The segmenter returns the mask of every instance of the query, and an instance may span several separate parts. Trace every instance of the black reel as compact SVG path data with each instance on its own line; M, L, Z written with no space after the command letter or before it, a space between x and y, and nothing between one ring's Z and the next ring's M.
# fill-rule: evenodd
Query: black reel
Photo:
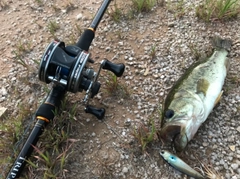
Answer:
M66 47L64 42L53 41L47 47L41 60L39 71L39 79L47 84L52 82L57 85L63 85L67 91L74 93L79 92L86 91L86 94L84 98L84 102L88 105L87 106L85 111L93 114L99 118L103 118L105 110L95 108L89 105L88 106L89 97L92 98L98 93L101 85L97 80L99 76L101 69L105 69L111 71L118 77L122 76L125 68L124 64L114 64L107 60L103 60L97 73L93 69L89 67L89 64L95 62L90 58L90 54L86 51L82 50L78 47L73 45L67 46Z

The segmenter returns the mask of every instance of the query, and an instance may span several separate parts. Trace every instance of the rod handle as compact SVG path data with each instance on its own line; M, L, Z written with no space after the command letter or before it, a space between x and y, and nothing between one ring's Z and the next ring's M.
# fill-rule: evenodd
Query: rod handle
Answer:
M91 28L89 28L85 30L78 41L76 45L77 46L81 49L87 51L88 51L93 39L94 39L95 35L95 33L93 29Z

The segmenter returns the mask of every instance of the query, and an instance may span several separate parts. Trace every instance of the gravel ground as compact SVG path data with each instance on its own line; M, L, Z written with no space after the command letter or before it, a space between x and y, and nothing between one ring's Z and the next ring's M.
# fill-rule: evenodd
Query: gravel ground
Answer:
M135 18L131 20L123 18L116 24L107 13L100 24L90 50L96 63L93 67L97 68L102 59L106 58L117 63L123 63L127 66L124 75L120 78L120 82L126 85L131 95L126 99L120 96L110 96L104 89L107 73L103 71L100 77L102 87L100 92L91 103L106 108L106 115L104 122L95 120L96 118L83 112L83 107L80 102L83 97L81 93L66 95L72 105L77 104L78 108L70 135L74 142L63 173L59 178L188 178L169 166L159 155L159 149L165 149L172 151L171 147L164 145L157 139L142 153L136 139L133 135L134 128L148 123L151 118L159 128L159 115L156 109L160 108L164 98L173 84L196 59L197 55L211 54L210 37L217 35L226 38L232 39L234 44L229 55L231 66L223 88L224 92L221 101L215 108L184 152L177 154L183 160L196 169L201 169L200 161L211 165L223 178L232 179L240 178L240 123L239 119L240 115L240 42L240 23L239 18L228 22L215 21L207 24L196 18L194 9L201 1L186 0L183 5L185 14L181 14L175 8L176 2L171 1L171 5L159 6L154 7L150 13L140 14ZM14 116L20 113L19 104L25 104L33 112L46 95L46 85L38 81L38 64L34 61L39 61L47 45L53 40L47 26L50 21L55 21L60 25L60 29L55 33L56 37L66 42L71 40L70 36L76 32L76 23L82 28L88 27L102 1L71 1L74 6L68 6L70 1L46 1L41 6L34 0L20 1L16 2L8 1L8 8L0 10L0 35L2 44L0 48L2 53L0 77L0 105L8 108L8 113ZM17 63L13 52L20 43L30 43L31 51L24 56L28 69ZM38 169L32 169L31 178L41 178L41 164ZM119 7L129 8L129 3L122 2ZM156 51L154 59L150 54L154 46ZM7 170L5 165L0 168ZM1 123L7 122L1 119ZM113 8L113 4L109 8Z

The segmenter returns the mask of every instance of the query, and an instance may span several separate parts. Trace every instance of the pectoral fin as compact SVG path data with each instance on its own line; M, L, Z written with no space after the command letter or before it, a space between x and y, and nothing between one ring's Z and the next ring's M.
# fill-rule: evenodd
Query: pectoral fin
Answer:
M205 79L199 79L197 83L197 93L203 93L204 95L205 97L207 92L207 91L209 87L209 82Z
M216 106L220 100L223 93L223 89L219 94L214 103L214 106Z

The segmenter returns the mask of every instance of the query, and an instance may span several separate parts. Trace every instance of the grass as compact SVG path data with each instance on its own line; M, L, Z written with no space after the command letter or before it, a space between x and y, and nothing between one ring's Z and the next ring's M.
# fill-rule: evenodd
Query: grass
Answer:
M73 10L77 8L74 4L74 3L68 0L66 2L65 0L63 7L62 7L65 12L68 13ZM62 9L60 8L58 4L53 4L52 7L53 9L56 13L61 12Z
M98 172L101 179L114 178L113 174L114 168L114 166L115 162L111 162L104 160L97 159L98 164L100 169Z
M150 51L150 55L153 60L156 56L156 44L155 44L151 47Z
M130 92L127 87L127 86L121 83L118 79L116 75L110 72L109 72L107 76L105 84L103 88L104 88L106 92L107 91L108 94L119 97L119 98L123 98L125 99L129 97L130 96Z
M50 33L54 38L55 36L55 34L58 29L60 29L60 25L55 21L49 21L48 26L47 26Z
M129 4L129 2L124 3L127 8L123 7L117 3L117 0L115 0L112 8L111 6L110 6L107 11L109 16L116 22L119 22L121 18L122 17L129 20L134 19L134 18L136 14L150 12L155 5L162 6L164 6L165 2L165 0L131 0Z
M34 152L30 158L29 157L27 168L30 170L35 170L36 166L41 166L41 171L38 168L39 176L43 176L44 179L53 178L60 178L64 176L65 168L64 168L68 158L71 153L71 148L75 141L74 139L70 139L69 135L71 130L71 121L75 120L75 116L77 109L77 105L69 105L69 103L65 98L62 102L60 109L61 113L55 110L55 117L51 123L47 127L44 132L40 137L39 141L35 147L34 145Z
M64 8L66 9L66 13L67 13L75 9L76 9L76 8L73 2L72 2L68 0L68 1L65 2Z
M215 170L213 166L209 163L209 164L201 162L201 161L198 160L200 159L197 159L200 163L202 167L202 173L204 173L206 178L207 179L221 179L223 178L219 172Z
M10 111L9 114L5 116L1 123L0 124L0 136L1 134L0 141L0 169L5 172L9 171L8 170L7 167L11 167L6 165L8 164L8 165L13 162L15 156L16 157L17 156L19 151L19 146L23 143L21 143L26 136L24 132L24 126L22 125L24 120L26 120L26 117L30 119L31 113L30 109L30 105L25 105L28 103L23 102L17 106L18 108L18 112L19 113L12 117ZM29 127L32 123L32 122L31 120L28 125Z
M32 49L32 44L28 41L23 41L25 42L20 41L17 45L17 51L20 53L24 53L22 54L30 52Z
M61 149L61 151L58 151L57 154L50 152L47 150L42 151L38 148L35 146L33 146L34 150L38 154L33 157L38 160L38 162L45 166L43 171L43 175L42 175L44 179L53 178L57 178L63 174L65 170L64 171L64 166L69 155L69 153L68 153L71 148L73 144L73 142L71 142L67 141L66 147ZM34 168L38 168L38 166L33 162L29 160L27 162L30 166Z
M157 4L157 0L132 0L133 7L136 11L138 13L144 12L148 12Z
M19 64L23 66L25 68L29 70L29 65L25 59L24 60L24 55L20 53L18 52L20 51L13 51L14 56L15 54L14 58L14 62Z
M44 132L40 137L39 141L35 147L34 145L34 151L31 156L28 160L23 173L22 172L22 176L26 178L33 178L33 173L43 177L45 179L62 177L66 171L64 167L71 152L72 146L76 140L70 138L69 134L71 130L71 121L75 120L75 117L77 109L77 105L69 105L69 101L63 100L61 107L61 114L55 111L56 115L54 119L47 127ZM1 158L0 163L1 169L6 172L8 171L8 167L14 162L15 158L18 154L20 145L23 145L23 139L25 140L27 136L24 135L29 132L35 123L35 120L23 124L27 117L31 116L30 107L24 103L19 105L19 114L12 119L11 120L12 116L7 116L5 122L1 123L0 126L1 137L0 140L0 154ZM14 151L14 157L11 149L12 147ZM25 129L29 127L29 130ZM28 171L35 171L31 172Z
M191 42L188 46L188 47L196 60L199 60L202 56L203 55L199 52L198 48L193 44Z
M183 0L178 0L180 1L172 2L168 2L167 4L167 8L169 12L173 13L175 18L180 18L184 15L185 15L187 9L186 9L184 5L185 5L185 1Z
M76 24L75 25L73 28L73 32L72 30L71 33L70 32L69 37L66 43L66 44L71 45L75 45L76 43L76 42L81 35L83 31L80 25Z
M15 50L14 50L11 52L15 55L14 58L14 62L19 64L21 65L29 71L30 71L30 65L28 61L29 60L25 58L26 54L31 52L32 48L33 50L32 44L28 41L21 41L17 43Z
M119 8L116 2L116 0L114 2L114 3L113 7L110 6L107 11L108 15L116 22L119 22L122 15L123 15L122 11L123 10Z
M9 5L5 2L6 1L0 0L0 10L4 10L8 9Z
M203 20L207 22L214 21L218 20L225 21L235 18L239 15L240 11L240 0L205 0L203 3L196 8L196 15L198 18Z
M37 2L39 4L43 4L42 0L35 0L35 2Z
M145 151L147 146L154 141L154 138L156 134L156 130L155 125L153 120L150 120L150 122L149 127L144 125L144 124L141 123L138 127L134 129L134 131L133 135L137 140L141 148L142 153L143 152Z

